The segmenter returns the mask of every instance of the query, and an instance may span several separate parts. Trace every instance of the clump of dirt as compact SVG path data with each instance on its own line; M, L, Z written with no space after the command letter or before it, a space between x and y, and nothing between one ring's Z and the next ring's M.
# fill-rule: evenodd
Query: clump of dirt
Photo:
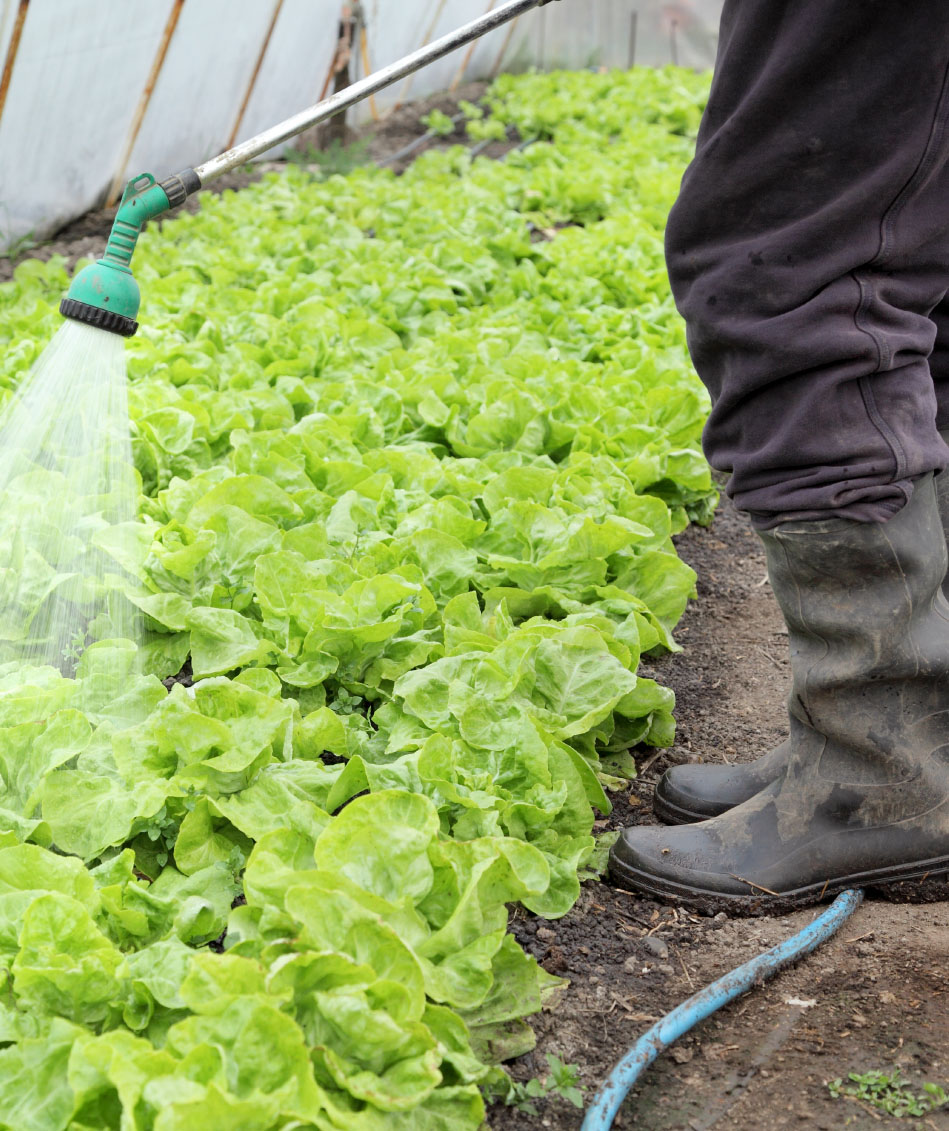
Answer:
M867 902L829 943L772 982L731 1004L687 1035L649 1069L617 1117L614 1127L670 1131L745 1131L751 1129L878 1127L881 1114L852 1099L832 1099L825 1082L855 1072L899 1068L917 1092L925 1080L947 1085L949 1069L949 904L912 906ZM513 933L547 970L570 979L570 987L554 1009L534 1019L538 1048L509 1067L518 1080L547 1075L545 1051L579 1067L589 1100L615 1063L651 1024L702 986L802 929L818 912L810 910L752 920L694 914L592 881L584 886L579 902L562 920L547 922L520 910L512 918ZM676 540L679 554L698 571L698 594L676 634L686 652L644 665L644 671L676 690L678 729L674 748L641 756L640 775L597 830L653 821L650 799L657 779L668 765L686 760L749 761L781 739L788 678L786 631L767 582L761 544L726 499L710 529L690 528ZM495 1105L490 1112L491 1131L579 1131L583 1113L554 1094L536 1103L537 1117ZM922 1118L917 1127L949 1128L949 1113Z
M190 687L194 685L194 680L191 660L190 655L185 661L181 669L176 675L167 677L161 681L170 693L176 684L180 684L186 687Z

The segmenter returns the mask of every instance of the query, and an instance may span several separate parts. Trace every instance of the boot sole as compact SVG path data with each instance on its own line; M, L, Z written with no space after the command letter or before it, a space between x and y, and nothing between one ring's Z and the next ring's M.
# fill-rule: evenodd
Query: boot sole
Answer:
M833 898L848 889L861 888L890 902L909 903L929 903L949 900L949 856L935 860L859 873L781 893L772 893L749 885L749 895L723 893L676 883L636 869L618 860L610 859L609 876L617 886L710 914L721 911L738 916L763 916L799 909Z

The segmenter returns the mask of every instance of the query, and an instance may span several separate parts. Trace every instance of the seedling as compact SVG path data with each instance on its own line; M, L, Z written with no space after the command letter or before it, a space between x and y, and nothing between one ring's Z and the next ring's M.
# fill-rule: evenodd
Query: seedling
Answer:
M922 1093L915 1093L897 1067L891 1074L874 1070L863 1073L850 1073L846 1084L840 1077L826 1083L832 1098L851 1097L897 1118L922 1116L946 1106L949 1101L949 1093L940 1085L929 1082L922 1083Z
M5 249L0 255L0 260L6 259L14 263L38 247L40 243L35 237L35 231L30 231L11 241L7 244Z
M582 1109L584 1102L583 1098L584 1086L579 1083L579 1066L575 1064L567 1064L556 1055L548 1052L545 1056L550 1072L545 1078L533 1078L525 1083L511 1081L509 1090L504 1099L505 1104L523 1113L535 1116L540 1113L533 1101L555 1095Z
M307 146L300 150L289 149L285 155L288 161L305 167L322 180L334 175L345 175L368 162L368 141L361 139L347 145L335 140L325 149L312 146Z

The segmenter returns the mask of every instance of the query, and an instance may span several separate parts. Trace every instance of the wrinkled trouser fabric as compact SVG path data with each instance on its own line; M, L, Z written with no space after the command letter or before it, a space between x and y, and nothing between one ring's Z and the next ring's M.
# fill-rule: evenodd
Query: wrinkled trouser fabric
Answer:
M949 211L949 5L942 0L862 0L726 0L715 76L698 143L666 230L667 265L677 306L686 320L691 357L714 402L703 440L711 465L730 474L728 492L762 529L790 520L837 517L874 522L887 520L905 504L919 475L945 467L949 456L936 427L949 427Z

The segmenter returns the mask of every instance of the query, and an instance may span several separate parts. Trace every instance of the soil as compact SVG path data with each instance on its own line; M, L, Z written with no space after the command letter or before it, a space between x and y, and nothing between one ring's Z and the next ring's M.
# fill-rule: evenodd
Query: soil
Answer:
M831 1097L825 1082L854 1073L899 1068L915 1092L926 1081L949 1084L949 904L899 905L876 901L864 904L830 941L806 959L720 1011L674 1045L646 1072L617 1117L614 1127L670 1131L875 1128L895 1121L857 1100ZM588 1101L618 1060L650 1025L698 989L801 929L816 916L814 911L751 919L696 915L591 881L575 907L562 920L548 922L519 910L511 923L518 940L551 972L569 978L570 985L554 1009L533 1019L538 1048L509 1067L517 1079L547 1076L546 1052L578 1066ZM788 676L786 634L766 577L763 553L746 523L725 499L710 529L691 528L676 539L679 554L698 571L698 592L676 634L686 651L649 665L644 671L676 690L677 743L671 750L640 755L640 775L598 829L655 821L650 808L654 785L667 766L684 761L748 761L781 739ZM538 1116L495 1105L490 1114L491 1131L579 1131L583 1114L561 1097L535 1101ZM920 1119L914 1126L949 1130L949 1109Z
M926 1080L949 1086L949 904L910 906L868 901L831 941L796 966L725 1008L680 1040L647 1071L615 1120L615 1128L685 1131L847 1127L862 1131L894 1121L856 1100L831 1098L825 1082L851 1073L899 1068L916 1092ZM552 923L518 910L511 921L516 938L550 971L570 981L555 1008L534 1018L538 1048L509 1066L520 1081L547 1074L547 1051L578 1067L589 1100L616 1061L647 1027L699 988L801 929L816 913L807 910L778 918L736 919L695 915L590 881L570 914ZM686 760L748 761L781 739L787 683L786 635L766 578L764 559L757 540L726 499L710 529L690 528L676 540L680 554L698 572L698 593L676 634L686 651L642 667L677 692L678 737L672 750L641 753L639 776L625 795L615 795L613 815L597 823L597 831L654 821L650 806L654 785L667 766ZM428 147L466 142L462 124L450 138L429 139L409 155L400 152L425 132L418 119L435 108L454 116L459 98L478 101L485 85L472 83L456 92L405 106L381 126L362 132L364 158L388 165L398 173ZM26 255L44 259L62 253L72 268L80 257L100 255L115 210L90 212ZM540 1114L530 1115L496 1105L489 1116L493 1131L579 1131L583 1114L559 1096L534 1101ZM208 191L243 187L278 165L258 165L215 182ZM949 1131L949 1111L919 1119L918 1127ZM484 147L486 156L501 156L519 140ZM14 261L0 257L0 282L11 277ZM183 207L200 208L200 194ZM189 683L188 670L175 679Z

